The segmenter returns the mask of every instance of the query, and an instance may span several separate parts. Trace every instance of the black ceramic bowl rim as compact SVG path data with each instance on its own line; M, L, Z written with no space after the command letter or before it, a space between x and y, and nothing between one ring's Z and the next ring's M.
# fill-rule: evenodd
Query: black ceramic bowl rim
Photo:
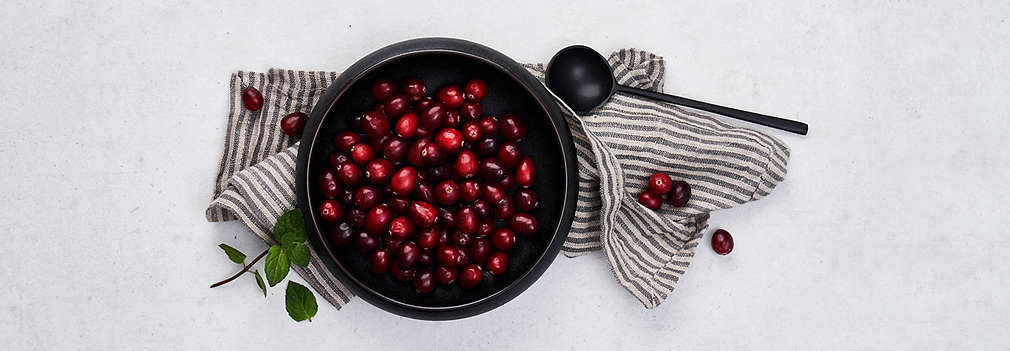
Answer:
M297 160L296 179L296 195L306 223L310 241L324 263L335 276L356 295L387 311L407 317L430 320L448 320L468 317L489 311L513 299L535 282L556 258L571 226L575 210L578 183L574 148L566 121L557 104L545 87L522 66L503 54L485 46L464 40L448 38L419 38L396 43L380 49L360 59L339 75L321 97L312 112L302 136ZM530 269L505 287L485 297L459 305L434 307L413 305L385 296L360 281L343 268L330 248L328 238L321 232L316 213L310 204L314 194L310 193L311 175L307 174L312 153L319 140L324 119L346 90L367 74L386 63L398 58L422 53L445 53L462 55L485 62L513 79L534 97L539 106L549 118L561 149L565 174L564 200L558 221L551 236L549 244Z

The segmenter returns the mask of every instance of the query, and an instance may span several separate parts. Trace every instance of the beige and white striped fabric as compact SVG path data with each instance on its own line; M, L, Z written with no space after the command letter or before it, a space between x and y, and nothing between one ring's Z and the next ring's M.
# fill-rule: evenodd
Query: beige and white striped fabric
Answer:
M562 250L569 257L603 250L618 281L648 309L659 305L672 291L690 263L712 210L727 208L766 196L785 175L789 149L780 141L765 134L725 124L703 112L618 94L609 103L585 116L566 116L578 153L580 193L573 225ZM335 79L336 73L271 70L266 74L239 72L232 76L231 107L224 151L211 204L206 213L209 221L240 219L260 237L270 243L270 228L283 211L294 207L294 168L297 143L280 132L279 121L285 114L296 111L308 112L326 87ZM613 53L608 60L620 84L660 91L663 84L664 68L663 58L641 50L627 49ZM665 172L692 185L692 198L685 208L674 209L666 206L658 213L637 204L637 194L644 188L647 177L654 172ZM350 300L352 294L314 258L306 269L293 268L325 298L338 308ZM255 114L242 108L239 94L242 88L252 85L264 92L265 108ZM535 77L543 80L544 65L525 65Z

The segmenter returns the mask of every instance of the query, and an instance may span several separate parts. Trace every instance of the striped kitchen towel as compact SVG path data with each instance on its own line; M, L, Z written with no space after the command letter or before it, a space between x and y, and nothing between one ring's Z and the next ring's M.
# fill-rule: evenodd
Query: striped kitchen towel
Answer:
M764 197L784 178L790 149L778 139L759 132L724 124L709 113L617 93L611 101L585 116L566 115L578 155L580 192L574 222L562 250L569 258L595 251L604 251L618 282L649 309L659 305L670 294L689 265L712 211L731 207ZM266 73L237 72L231 78L231 102L224 148L207 217L211 222L239 219L263 240L273 243L269 233L278 216L295 206L294 172L298 143L281 132L278 121L286 114L297 111L309 112L323 91L338 75L330 72L310 72L273 69ZM660 91L665 77L663 58L642 50L626 49L613 53L608 60L620 84ZM637 203L637 194L645 188L648 176L655 172L665 172L692 185L692 197L686 207L651 211ZM353 295L321 264L315 252L308 268L292 267L321 295L339 309ZM239 93L249 85L264 93L265 107L256 113L243 109ZM525 65L536 78L544 80L544 64Z

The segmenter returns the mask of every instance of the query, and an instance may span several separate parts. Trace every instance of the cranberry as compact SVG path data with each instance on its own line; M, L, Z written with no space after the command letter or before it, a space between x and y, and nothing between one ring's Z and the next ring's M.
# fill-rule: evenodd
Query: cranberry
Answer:
M357 143L361 142L361 136L354 132L345 130L338 133L334 139L335 145L339 151L344 152L349 152L351 147Z
M370 138L374 139L378 139L389 133L389 124L385 116L382 112L376 111L368 111L363 115L361 122L361 129L364 134Z
M394 130L400 137L407 138L412 138L417 131L418 126L419 122L416 114L408 112L399 117L394 126Z
M659 195L655 195L648 191L644 191L638 195L638 202L648 208L653 210L657 210L661 208L662 204L662 199Z
M734 242L732 237L728 231L721 229L717 229L713 234L711 241L711 245L713 249L717 254L722 255L727 255L732 251L734 246Z
M505 192L500 186L493 184L484 184L483 189L483 198L491 204L495 204L496 205L502 201L506 196Z
M355 228L360 228L364 227L366 219L366 212L357 208L353 208L348 210L345 216L348 224Z
M396 262L399 267L405 269L410 269L417 263L421 251L419 247L412 242L405 242L397 248Z
M482 199L474 200L471 206L474 210L474 214L475 213L479 219L485 219L489 217L491 213L490 206L486 200Z
M499 228L494 230L492 234L490 235L490 239L494 247L500 250L507 250L511 249L515 242L515 236L512 230L505 228Z
M430 130L434 130L442 125L446 109L445 105L436 102L431 104L424 110L418 114L420 124L425 128Z
M330 236L331 241L336 247L345 246L351 243L354 234L352 226L346 222L343 222L336 226L331 229Z
M288 135L293 137L301 135L302 132L308 120L308 116L304 113L300 112L297 112L286 115L281 121L281 127L283 132Z
M404 216L400 216L393 219L390 224L389 229L389 233L392 238L399 240L405 240L409 238L414 232L415 228L414 223L408 217Z
M456 174L463 178L472 178L478 171L479 165L477 155L469 150L463 150L457 155L454 167Z
M392 219L392 213L387 204L379 204L379 205L372 207L367 213L365 220L365 228L367 233L374 236L378 236L387 230Z
M445 180L436 185L434 194L438 203L445 206L450 206L455 204L459 199L459 194L460 190L458 185L451 180Z
M396 252L396 251L404 241L394 238L388 234L382 236L382 241L386 248L392 252Z
M467 289L471 289L475 287L480 284L483 275L480 267L474 264L468 264L462 271L459 277L459 283L462 288Z
M455 282L457 278L458 274L457 270L454 268L450 268L443 266L438 266L435 271L435 277L437 282L444 285L449 285Z
M480 184L473 180L466 180L460 184L460 196L461 200L466 201L472 201L478 198L481 194L481 188Z
M480 239L473 240L469 246L469 256L471 261L479 265L484 265L487 261L490 255L492 250L490 241L485 238L478 238Z
M481 236L486 236L491 234L495 228L494 221L492 218L487 218L487 219L480 221L477 227L476 235Z
M467 251L464 247L456 247L457 253L457 262L456 266L459 267L463 267L469 263L471 263L470 262Z
M438 244L449 244L450 242L450 235L448 230L444 229L440 229L438 235Z
M433 166L441 164L445 162L447 157L446 151L436 142L427 142L420 150L420 157L424 165Z
M526 127L516 115L507 113L500 118L499 125L499 129L506 140L517 141L523 139L526 134Z
M339 165L336 171L336 177L343 185L352 187L361 183L363 179L363 174L359 166L350 162L346 162Z
M515 187L516 183L515 182L515 177L510 174L511 173L505 173L505 174L502 179L498 181L498 185L503 189L507 191L510 190Z
M458 130L449 128L444 128L436 132L434 139L434 141L446 151L453 154L459 152L463 145L462 135Z
M491 181L500 181L505 175L506 170L504 164L499 159L492 157L489 158L481 159L479 163L479 174L483 179Z
M371 147L364 143L359 143L352 146L350 153L351 159L356 163L363 165L374 158L374 153Z
M324 169L321 173L319 177L318 184L321 191L324 197L329 198L333 198L337 197L341 193L341 189L336 178L336 175L332 169Z
M515 233L522 235L530 235L536 233L539 228L538 222L531 214L519 212L514 215L510 221L509 226Z
M403 139L398 137L391 137L382 144L382 153L385 158L391 161L396 162L401 160L406 157L409 146L407 142Z
M330 157L330 164L335 168L339 168L339 164L340 165L345 162L349 162L351 161L349 157L347 155L343 154L331 154Z
M478 125L479 125L483 134L489 136L493 136L497 135L498 131L498 120L491 116L485 116L478 121Z
M436 202L433 193L433 187L428 183L423 182L419 182L413 194L414 198L425 202L432 203Z
M416 241L418 246L424 249L431 249L435 248L439 244L438 240L440 232L438 228L434 227L430 227L422 230L418 233Z
M481 130L480 125L475 121L469 121L464 124L462 130L463 140L468 143L474 143L478 141L482 138L483 134Z
M404 95L400 94L398 95L394 95L388 98L383 105L382 109L386 116L392 118L396 118L402 116L407 110L410 104L409 98Z
M359 250L365 252L371 252L376 249L377 249L379 245L379 241L376 237L372 236L365 232L360 232L357 236L356 241L356 245Z
M504 197L494 208L494 217L498 219L510 219L515 212L515 207L512 199L508 197Z
M390 79L384 78L379 78L381 79L376 79L373 83L371 92L373 97L378 101L384 101L389 97L396 93L397 89L395 82Z
M394 193L399 196L406 196L413 192L417 186L418 182L418 174L415 168L410 166L403 167L392 176L390 184Z
M538 195L533 191L529 189L520 189L515 193L514 198L515 205L518 210L528 212L534 210L538 206L539 202Z
M684 207L689 200L691 196L691 188L689 184L682 180L680 180L672 183L672 190L668 196L668 202L675 207Z
M320 206L319 213L322 220L329 222L335 222L340 220L343 216L343 206L338 202L334 200L324 200Z
M450 108L456 108L460 106L464 101L463 94L462 90L457 86L453 85L449 85L439 89L436 93L436 98L445 105Z
M426 94L426 87L420 79L416 78L407 78L401 82L401 91L413 100L416 101L422 99Z
M430 137L432 133L431 130L420 125L415 133L415 139L426 139Z
M436 101L429 97L423 97L414 104L414 111L417 115L421 115L432 105L436 102Z
M382 200L382 197L378 190L370 186L362 186L355 191L354 198L354 203L356 207L363 210L367 210L372 208Z
M481 79L472 79L464 85L464 92L466 99L473 101L481 101L486 94L487 90L487 85L485 81Z
M659 196L667 194L671 190L673 186L673 182L671 178L667 175L662 173L654 173L649 177L647 186L649 192L655 195Z
M428 143L432 143L432 141L425 139L416 139L410 146L407 153L407 159L410 164L416 167L420 167L424 166L424 161L421 156L422 154L422 150Z
M437 210L430 203L423 201L412 201L407 211L410 216L418 227L427 228L433 225L437 218Z
M474 101L467 101L462 104L460 108L461 112L461 115L465 121L470 121L477 120L481 117L482 113L482 109L480 104Z
M376 139L371 139L367 140L367 144L374 150L380 150L386 142L395 136L388 134Z
M256 111L260 110L263 106L263 96L256 88L252 87L248 87L243 89L241 93L241 99L243 104L248 110L252 111Z
M500 251L493 253L487 262L487 268L490 273L494 275L499 275L504 274L506 270L508 265L508 257L505 252Z
M410 200L406 198L397 196L389 199L388 204L390 208L394 215L398 215L404 213L409 205Z
M410 281L415 277L415 271L411 269L401 269L395 264L391 264L390 271L394 277L398 280L405 282Z
M450 243L455 246L460 247L464 247L468 246L472 238L471 234L462 232L457 230L452 233L450 237Z
M385 159L380 158L369 161L365 168L365 175L371 184L381 184L389 182L393 174L394 168L391 162Z
M523 156L521 151L517 143L513 141L509 141L502 144L498 150L497 155L498 159L500 159L506 168L511 169L517 165L522 160Z
M498 142L496 138L490 137L485 137L474 144L473 149L476 154L481 157L486 157L494 155L498 149Z
M516 177L516 181L519 186L526 188L532 187L535 182L535 175L536 175L534 163L530 157L524 157L517 166L515 173Z
M438 207L438 217L436 221L439 227L448 228L455 228L455 212L447 208L443 207Z
M465 233L475 233L478 222L478 217L476 213L473 208L469 207L463 207L457 211L456 218L456 225L459 230Z
M453 247L449 245L439 245L435 252L435 259L441 264L448 267L455 267L457 262L458 251Z
M419 256L417 264L420 266L426 267L431 265L433 263L434 259L432 253L427 250L422 250L420 255Z
M430 269L425 268L425 269L418 270L413 280L412 285L416 292L424 294L431 293L435 288L435 280L434 275Z
M458 110L454 109L448 109L444 114L443 122L442 127L456 129L459 127L460 121L460 114Z
M369 268L371 272L378 274L386 273L389 269L392 262L392 258L390 253L385 249L379 249L371 253L371 258L369 264Z

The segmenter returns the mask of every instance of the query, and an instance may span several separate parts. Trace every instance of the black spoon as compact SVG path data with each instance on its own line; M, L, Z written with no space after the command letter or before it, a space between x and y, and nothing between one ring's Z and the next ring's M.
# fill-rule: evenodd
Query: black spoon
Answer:
M676 96L619 85L612 73L606 59L593 49L582 45L575 45L564 48L555 55L549 63L546 72L546 85L577 113L583 114L604 104L618 91L707 111L750 122L803 135L807 134L808 126L804 123L721 106Z

